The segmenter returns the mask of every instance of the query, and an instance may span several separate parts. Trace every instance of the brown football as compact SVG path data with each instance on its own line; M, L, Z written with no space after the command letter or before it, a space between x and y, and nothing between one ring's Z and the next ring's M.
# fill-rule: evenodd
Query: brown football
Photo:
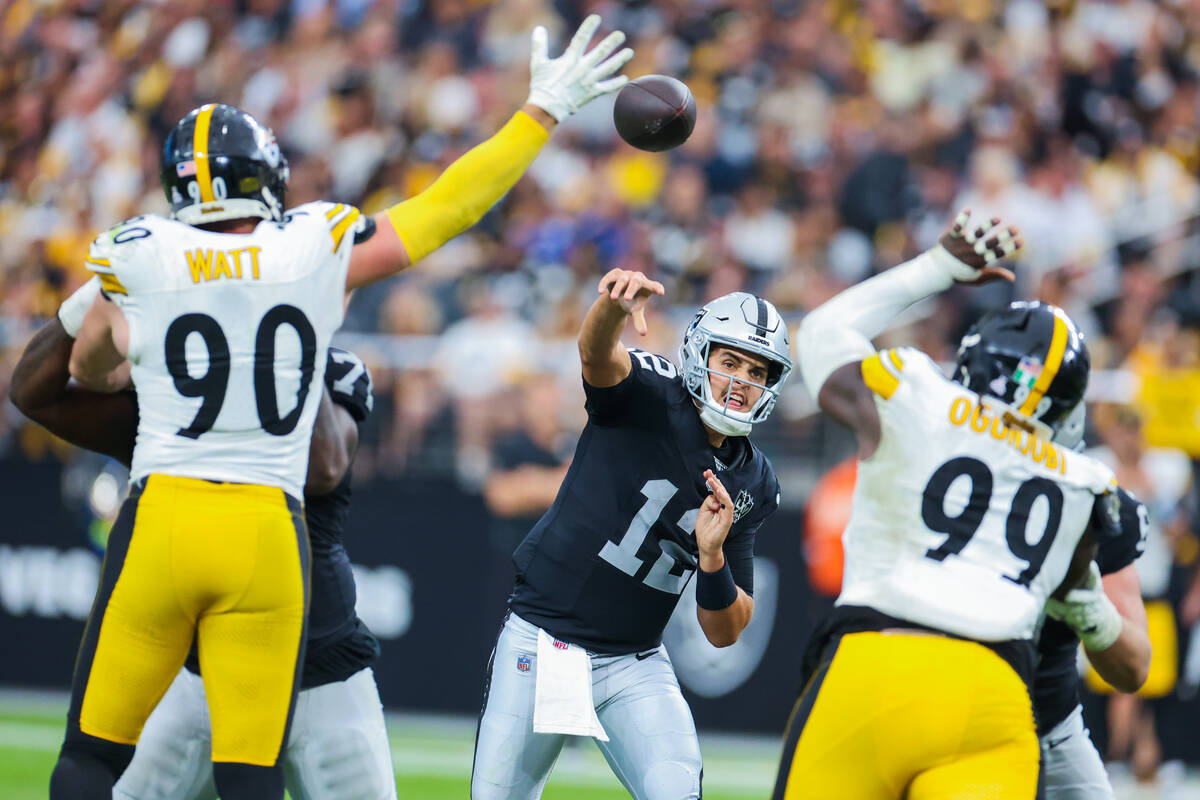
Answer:
M619 92L614 105L614 124L620 136L630 145L643 150L655 152L671 149L685 142L694 128L697 113L695 100L689 88L677 79L662 75L647 75L632 81Z

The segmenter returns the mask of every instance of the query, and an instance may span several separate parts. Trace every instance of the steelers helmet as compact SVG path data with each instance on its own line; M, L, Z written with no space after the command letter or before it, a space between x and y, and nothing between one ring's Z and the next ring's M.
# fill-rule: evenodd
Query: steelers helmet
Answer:
M177 123L166 139L162 156L160 178L174 217L182 222L193 225L247 217L281 220L284 212L284 195L289 177L289 168L271 130L240 109L224 104L207 104L192 111Z
M755 423L765 420L774 408L779 392L792 369L788 331L776 308L768 301L745 292L734 292L711 301L698 311L685 331L679 354L685 386L697 403L702 421L710 428L725 435L738 436L747 435ZM712 396L709 373L724 374L708 367L709 354L714 345L725 346L761 357L768 362L768 375L764 385L738 379L738 381L762 389L762 394L752 408L742 411L728 409L729 398L719 402Z
M978 394L995 398L1022 416L1047 427L1052 436L1071 419L1082 401L1088 380L1090 359L1083 336L1062 308L1038 302L1013 302L1006 308L991 312L979 320L962 339L957 354L953 378Z

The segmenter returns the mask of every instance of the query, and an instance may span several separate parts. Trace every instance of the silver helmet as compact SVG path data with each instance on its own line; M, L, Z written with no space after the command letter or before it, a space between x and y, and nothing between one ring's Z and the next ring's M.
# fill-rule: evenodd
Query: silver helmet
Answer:
M734 292L711 301L698 311L686 330L679 352L685 386L698 404L701 420L714 431L731 436L747 435L755 423L765 420L774 407L780 390L792 369L788 330L778 311L770 302L745 292ZM733 377L708 367L709 354L713 344L728 347L764 358L768 363L768 376L764 385L735 378L739 382L762 389L762 394L753 407L745 411L728 409L729 397L721 401L713 399L709 374Z

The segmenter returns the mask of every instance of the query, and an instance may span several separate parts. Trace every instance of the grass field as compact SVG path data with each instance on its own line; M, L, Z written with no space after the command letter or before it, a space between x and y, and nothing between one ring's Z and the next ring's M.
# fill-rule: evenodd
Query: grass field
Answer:
M466 800L468 794L475 720L392 713L387 721L400 800ZM63 732L66 696L0 690L0 800L45 800L48 782ZM770 796L781 742L772 737L700 735L705 762L704 795L707 800L763 800ZM621 800L628 797L591 741L578 740L577 746L568 747L560 757L544 795L545 800ZM1176 786L1136 786L1127 778L1116 783L1117 800L1193 800L1200 797L1200 776L1193 772Z
M400 714L389 715L388 724L399 797L426 800L464 800L468 793L475 720ZM45 800L50 773L62 738L66 696L0 691L0 797L4 800ZM761 800L770 794L780 743L773 738L713 736L700 736L705 759L705 797L714 800ZM544 795L545 800L617 800L629 797L612 774L597 748L589 741L581 741L563 752Z

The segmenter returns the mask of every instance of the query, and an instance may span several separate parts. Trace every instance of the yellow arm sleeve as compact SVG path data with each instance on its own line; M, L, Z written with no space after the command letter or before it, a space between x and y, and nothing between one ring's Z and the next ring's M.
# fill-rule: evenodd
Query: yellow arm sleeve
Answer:
M549 137L549 132L529 115L519 111L494 136L467 152L448 167L431 186L417 195L390 208L385 212L405 247L411 262L416 262L477 222L517 181L536 157Z

